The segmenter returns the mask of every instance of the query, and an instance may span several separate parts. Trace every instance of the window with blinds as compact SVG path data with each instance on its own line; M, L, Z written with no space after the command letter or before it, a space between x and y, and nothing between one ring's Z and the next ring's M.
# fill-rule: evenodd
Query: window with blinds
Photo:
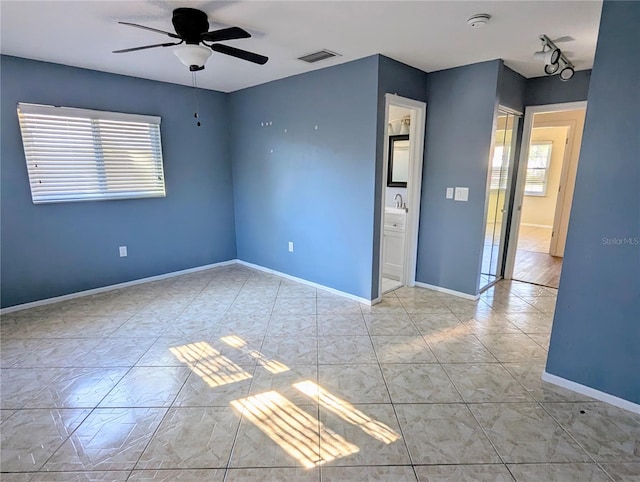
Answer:
M527 167L525 186L525 195L532 196L545 196L546 194L551 157L552 147L552 142L535 142L530 145Z
M34 204L80 201L153 197L164 197L165 193L159 117L32 104L18 103L18 113L31 190Z

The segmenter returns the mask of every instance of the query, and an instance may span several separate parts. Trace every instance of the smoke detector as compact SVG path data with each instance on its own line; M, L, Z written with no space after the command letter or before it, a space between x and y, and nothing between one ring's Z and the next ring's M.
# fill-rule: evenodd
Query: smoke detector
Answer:
M491 15L487 14L477 14L472 16L467 20L467 24L474 28L478 28L482 27L488 23L491 17Z

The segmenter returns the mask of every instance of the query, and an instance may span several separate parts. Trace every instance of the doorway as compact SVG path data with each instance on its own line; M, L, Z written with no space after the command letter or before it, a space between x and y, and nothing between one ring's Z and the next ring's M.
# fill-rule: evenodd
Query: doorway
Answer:
M505 266L505 278L512 279L558 289L577 169L586 108L586 102L527 108L517 183L515 195L513 223L509 243L510 247Z
M379 247L378 299L385 293L403 286L415 286L418 230L425 130L426 104L421 102L391 94L385 94L385 114L384 157L382 169L381 223Z
M512 182L515 151L520 114L500 106L497 112L487 191L487 204L485 220L485 232L483 245L481 269L478 286L479 292L486 290L502 278L504 249L506 236L510 187Z

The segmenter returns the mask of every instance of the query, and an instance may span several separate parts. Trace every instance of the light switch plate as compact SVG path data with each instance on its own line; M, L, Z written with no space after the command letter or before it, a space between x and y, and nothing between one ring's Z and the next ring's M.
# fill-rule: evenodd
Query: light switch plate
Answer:
M454 195L454 188L450 187L449 187L447 188L446 189L446 199L453 199Z
M455 189L455 193L454 200L457 201L468 201L469 189L468 187L456 187Z
M127 246L120 246L119 249L119 253L120 257L127 257L128 253L127 252Z

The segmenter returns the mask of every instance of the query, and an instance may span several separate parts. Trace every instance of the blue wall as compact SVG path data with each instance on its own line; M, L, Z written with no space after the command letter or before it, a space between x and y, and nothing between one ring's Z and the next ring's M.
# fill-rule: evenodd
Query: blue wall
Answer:
M591 75L591 70L576 71L572 80L565 82L561 81L557 75L531 78L526 80L525 105L542 105L560 103L583 101L587 99L588 92Z
M473 295L477 293L484 233L484 215L489 159L497 95L498 77L502 63L497 60L431 73L428 77L426 146L423 177L417 271L417 281ZM458 202L445 198L446 187L470 187L468 202Z
M505 65L501 60L501 65L499 73L498 84L498 90L499 104L522 113L524 112L526 91L527 83L527 79L522 76Z
M380 196L384 196L385 188L382 184L382 165L387 159L387 154L384 150L384 138L387 131L384 121L386 104L385 99L385 94L390 93L415 100L426 102L427 86L427 73L384 56L380 55L378 69L378 119L376 151L376 171L374 253L379 253L380 228ZM379 293L379 256L373 255L373 284L371 292L371 299L377 298ZM427 118L429 113L427 108Z
M272 82L230 94L233 157L233 170L238 258L253 263L368 299L371 294L373 245L378 83L378 57L372 57ZM294 241L294 253L288 253L288 241ZM272 124L263 127L264 121Z
M640 23L640 2L604 2L598 41L589 94L584 133L558 298L547 365L547 372L639 404L640 402L640 116L640 46L638 30Z
M235 258L235 240L231 164L229 158L227 100L223 93L199 90L200 114L204 125L198 129L193 125L193 91L186 87L11 57L1 56L1 63L1 246L2 307L23 303ZM167 198L34 205L31 200L24 155L16 112L18 101L162 116L161 127ZM118 245L128 245L129 256L119 258Z

